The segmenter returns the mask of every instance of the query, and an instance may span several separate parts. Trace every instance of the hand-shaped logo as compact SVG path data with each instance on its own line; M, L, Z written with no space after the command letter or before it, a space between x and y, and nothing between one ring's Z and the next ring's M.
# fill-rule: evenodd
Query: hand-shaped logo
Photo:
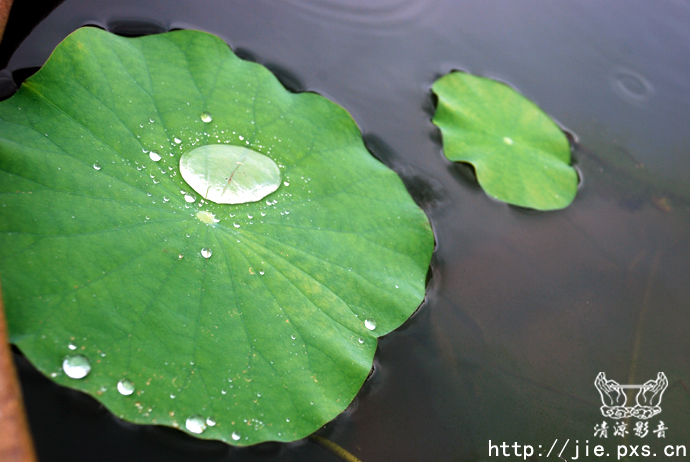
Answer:
M604 416L614 419L620 419L632 417L639 419L648 419L660 413L661 409L660 405L663 393L666 389L668 385L668 380L663 372L659 372L656 380L650 380L640 385L635 384L627 385L621 385L612 380L607 380L604 373L600 372L597 376L594 382L595 386L600 393L603 405L600 409ZM627 397L626 392L627 389L638 389L635 406L626 406Z

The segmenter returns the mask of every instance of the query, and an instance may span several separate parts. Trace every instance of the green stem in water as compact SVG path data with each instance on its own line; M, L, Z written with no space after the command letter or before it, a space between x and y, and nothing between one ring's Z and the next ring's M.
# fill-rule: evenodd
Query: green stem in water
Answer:
M343 460L347 462L361 462L359 459L340 446L333 442L327 439L317 435L310 435L308 438L316 443L320 445L339 457Z

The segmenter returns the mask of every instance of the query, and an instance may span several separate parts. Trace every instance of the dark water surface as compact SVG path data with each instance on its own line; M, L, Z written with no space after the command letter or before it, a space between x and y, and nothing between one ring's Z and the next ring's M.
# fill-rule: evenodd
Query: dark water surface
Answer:
M601 2L410 0L148 0L65 0L33 30L14 53L0 77L5 89L43 63L59 41L78 27L89 24L127 35L160 32L175 28L201 29L219 35L238 53L270 67L290 89L316 91L345 107L358 123L371 152L399 173L431 220L437 241L426 302L403 327L380 340L375 372L346 412L319 432L366 462L488 460L488 441L543 445L542 461L555 439L571 441L562 457L572 458L574 441L579 440L581 460L584 444L648 444L660 457L663 445L690 444L690 6L684 1L611 1ZM441 152L439 131L429 122L435 106L429 89L436 78L456 68L506 81L539 105L575 137L574 158L583 180L575 202L564 211L540 213L515 208L489 199L473 181L470 169L448 162ZM235 449L220 443L196 440L171 429L140 427L120 422L86 396L51 384L18 356L32 429L41 461L302 461L339 460L311 441ZM662 414L650 420L650 434L643 439L631 433L625 437L594 438L594 425L603 421L594 379L599 371L622 384L642 383L664 372L671 383L663 396ZM14 42L29 30L13 30L0 54L9 55ZM668 428L665 441L651 433L661 417Z

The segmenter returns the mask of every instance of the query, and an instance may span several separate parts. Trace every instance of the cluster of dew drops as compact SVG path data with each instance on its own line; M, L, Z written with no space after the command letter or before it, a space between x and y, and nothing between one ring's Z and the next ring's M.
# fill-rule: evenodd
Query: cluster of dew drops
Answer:
M206 132L202 133L211 139L215 138L219 144L230 143L231 136L249 146L251 141L233 131L220 130L220 134L212 135ZM196 218L207 224L214 224L220 221L212 213L200 210L195 214ZM184 189L180 189L180 194L184 200L185 208L190 208L198 199L194 192L190 192ZM166 158L154 150L143 148L143 152L148 155L150 160L157 163L167 163ZM176 166L161 167L160 173L174 179L178 172ZM213 116L208 112L202 112L198 118L205 124L210 124L213 120ZM214 254L210 247L204 247L199 251L202 257L208 259ZM190 147L196 146L200 141L200 133L197 133L197 137L189 137ZM134 164L139 171L145 171L146 163L135 160ZM182 148L183 140L175 136L172 140L177 147ZM266 200L266 205L275 209L278 200ZM93 164L94 170L101 171L104 167L98 162ZM152 172L150 177L154 185L161 183ZM290 210L282 210L279 215L289 218ZM263 224L263 219L266 215L266 211L261 210L259 218ZM233 227L240 228L242 223L238 220L232 223ZM161 200L165 203L170 201L170 197L165 194ZM247 214L249 224L253 224L253 214ZM201 199L198 203L201 208L208 202ZM178 257L181 261L186 255L179 253ZM283 182L283 186L289 186L289 180ZM154 119L149 119L149 125L154 124ZM154 196L151 192L147 192L148 197ZM176 153L171 151L170 156L174 157ZM145 124L139 124L139 128L144 128ZM150 220L150 216L146 216L145 221ZM304 179L305 183L311 180L308 178ZM261 270L259 274L263 275L265 270ZM234 214L230 213L230 217L234 217ZM228 137L222 140L221 136ZM285 167L278 164L281 169ZM141 134L136 136L141 139ZM152 203L156 203L155 197ZM277 138L278 142L283 141Z
M82 379L88 376L91 371L91 365L88 358L79 354L67 356L63 361L62 368L67 376L73 379ZM194 415L187 418L185 425L186 429L193 433L200 434L208 428L216 425L215 419L211 417L205 418L199 415ZM119 393L124 396L131 396L135 391L135 386L133 382L126 378L122 378L116 383L116 388ZM233 440L238 441L240 437L239 433L233 432L231 436ZM76 346L70 343L69 348L72 350L76 349ZM54 377L58 375L54 373L50 375Z

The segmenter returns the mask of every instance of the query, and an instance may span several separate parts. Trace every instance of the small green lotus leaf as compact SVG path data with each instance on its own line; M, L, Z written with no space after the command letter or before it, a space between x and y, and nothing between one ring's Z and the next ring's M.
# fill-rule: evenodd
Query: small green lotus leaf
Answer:
M409 196L398 176L367 153L360 132L346 110L316 94L290 94L263 66L241 60L219 38L197 31L180 31L138 38L122 38L94 28L83 28L66 38L39 72L24 83L16 95L0 104L0 268L11 339L42 372L57 382L92 394L117 415L132 422L174 426L193 434L238 445L295 440L308 435L343 411L359 390L371 368L378 337L400 326L421 303L434 239L426 217Z
M444 153L452 161L471 163L474 167L479 184L492 197L511 204L539 210L549 210L566 208L576 195L578 178L576 171L570 165L570 149L568 141L561 129L536 105L503 83L461 72L453 72L442 77L433 84L433 91L438 97L438 106L432 122L442 131Z

